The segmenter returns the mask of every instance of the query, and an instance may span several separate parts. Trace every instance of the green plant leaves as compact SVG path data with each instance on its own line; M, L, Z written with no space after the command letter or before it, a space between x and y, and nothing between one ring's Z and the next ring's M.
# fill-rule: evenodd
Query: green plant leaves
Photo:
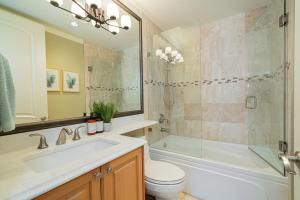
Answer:
M101 118L104 122L105 123L111 123L111 120L114 116L117 111L115 105L113 103L109 103L105 104L102 102L94 102L92 108L93 112L97 117Z

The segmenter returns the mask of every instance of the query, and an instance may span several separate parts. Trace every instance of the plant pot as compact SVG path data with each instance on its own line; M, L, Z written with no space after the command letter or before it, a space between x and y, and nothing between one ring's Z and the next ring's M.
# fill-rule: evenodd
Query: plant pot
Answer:
M96 124L96 132L99 133L103 133L104 131L104 126L103 121L102 121L98 119L95 121L97 121Z
M112 123L104 123L104 131L107 132L111 131L112 129Z

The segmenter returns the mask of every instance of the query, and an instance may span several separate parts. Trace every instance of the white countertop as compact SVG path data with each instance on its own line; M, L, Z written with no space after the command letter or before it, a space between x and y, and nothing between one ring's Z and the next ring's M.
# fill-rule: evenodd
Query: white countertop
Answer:
M141 139L124 136L120 135L125 133L150 126L155 124L158 122L145 120L138 122L116 127L110 132L106 133L98 134L94 136L88 136L84 135L81 140L77 141L67 140L67 144L59 146L53 145L49 145L49 148L42 150L38 150L33 146L19 150L0 154L0 199L11 199L15 200L22 199L30 199L38 196L77 177L86 173L135 149L144 145L145 141ZM119 143L114 146L96 152L92 152L85 157L79 159L47 171L41 172L36 172L24 163L24 159L29 157L59 149L64 149L69 147L86 143L93 140L102 139L100 138Z

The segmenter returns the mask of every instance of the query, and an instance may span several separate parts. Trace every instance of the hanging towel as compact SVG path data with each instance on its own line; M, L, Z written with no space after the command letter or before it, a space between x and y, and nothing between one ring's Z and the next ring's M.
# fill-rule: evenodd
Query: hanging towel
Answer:
M13 80L11 73L9 64L7 59L3 56L2 56L0 52L0 132L7 132L15 129L15 119L16 115L15 106L16 102L15 101L15 90Z

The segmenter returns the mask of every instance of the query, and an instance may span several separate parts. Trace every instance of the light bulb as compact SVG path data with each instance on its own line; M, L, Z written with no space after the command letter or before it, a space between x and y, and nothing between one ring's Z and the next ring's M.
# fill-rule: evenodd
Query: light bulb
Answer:
M167 54L171 54L172 50L172 48L170 47L166 47L165 50L166 55Z
M122 28L127 29L131 28L132 25L130 17L127 15L123 15L121 18L121 26Z
M164 59L165 57L165 52L164 54L163 52L159 55L161 59Z
M156 56L161 56L163 52L162 53L162 49L157 49L156 52Z
M118 33L119 33L119 27L115 27L118 26L118 22L114 21L113 21L109 23L112 25L109 25L109 31L113 33L114 35Z
M183 57L182 56L179 52L176 56L176 60L181 60L179 59Z
M90 7L95 8L100 8L102 3L102 1L100 0L86 0L86 2Z
M107 7L107 15L109 19L114 20L119 18L119 13L118 6L114 3L112 2L108 4Z
M171 56L173 57L177 57L176 56L178 53L178 51L174 50L171 52Z
M80 4L80 6L73 2L72 1L71 11L76 14L74 16L78 18L82 18L85 17L85 13L86 15L85 11L80 7L83 7L82 3L78 3Z
M63 0L46 0L54 6L62 6L63 4Z

